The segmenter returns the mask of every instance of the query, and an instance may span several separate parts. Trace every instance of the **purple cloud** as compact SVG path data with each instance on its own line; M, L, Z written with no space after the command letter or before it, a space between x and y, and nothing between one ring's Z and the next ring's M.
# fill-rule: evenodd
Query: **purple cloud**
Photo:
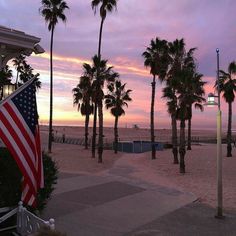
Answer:
M102 46L102 57L109 60L110 64L115 65L114 69L121 74L121 78L133 91L133 101L128 110L127 116L132 124L135 116L144 122L149 122L148 112L149 112L151 88L150 87L151 77L148 70L145 71L141 54L150 43L151 38L159 37L171 41L177 38L184 38L188 49L192 47L197 47L196 57L198 61L199 71L209 83L207 91L213 86L216 73L216 56L215 49L220 47L220 67L225 70L230 61L235 60L236 50L234 45L236 36L235 25L235 14L236 2L232 0L201 1L193 0L172 0L168 2L164 0L157 1L153 0L119 0L118 5L118 11L107 15L104 26ZM91 7L91 1L85 0L67 0L70 10L66 11L67 22L64 26L60 21L56 27L54 45L54 53L63 60L54 60L55 79L55 101L59 100L60 96L63 96L63 104L55 104L56 112L65 109L73 113L71 89L75 86L81 73L82 60L90 61L91 57L97 53L100 18L98 13L95 17ZM24 31L29 34L41 37L41 44L49 54L50 34L44 21L39 13L40 1L27 0L23 1L19 0L9 1L1 0L0 4L1 14L0 25ZM46 120L45 108L48 104L47 98L49 79L48 73L49 67L48 58L36 57L30 57L29 61L36 71L40 71L43 88L39 93L41 106L40 111L43 112ZM158 111L157 116L157 123L168 127L170 122L166 122L168 116L165 106L165 102L161 97L161 85L157 85L157 92L156 107ZM193 126L200 127L203 123L198 121L204 121L208 126L212 124L215 117L215 112L206 108L204 113L194 111ZM223 102L224 127L227 121L227 105Z

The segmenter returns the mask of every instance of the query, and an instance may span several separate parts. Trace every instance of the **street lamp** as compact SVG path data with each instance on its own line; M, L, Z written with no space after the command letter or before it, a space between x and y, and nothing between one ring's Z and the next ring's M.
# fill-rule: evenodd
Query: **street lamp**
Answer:
M4 86L3 84L2 93L2 99L4 99L8 96L15 91L15 85L13 84L5 84Z
M217 212L216 217L218 218L222 218L223 216L223 195L222 176L222 116L220 100L220 90L219 71L219 50L217 47L216 51L217 55L217 82L218 102L217 121Z
M217 55L217 92L217 96L216 96L212 93L211 92L208 96L208 100L207 105L212 106L216 105L218 106L217 115L217 212L215 217L218 218L223 218L223 196L222 177L222 115L220 103L220 94L219 67L219 50L217 47L216 51ZM217 102L215 102L215 98L219 98Z
M213 93L209 93L208 96L206 105L209 107L215 107L215 106L219 104L216 102L215 103L215 98L219 96L215 96Z

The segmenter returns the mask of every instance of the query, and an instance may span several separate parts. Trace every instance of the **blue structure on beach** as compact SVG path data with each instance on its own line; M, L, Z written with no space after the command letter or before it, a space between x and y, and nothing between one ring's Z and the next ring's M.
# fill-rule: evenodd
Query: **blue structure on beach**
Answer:
M133 153L141 153L151 151L151 142L149 141L121 141L123 142L118 142L118 151L122 152ZM163 144L159 142L155 142L155 146L156 150L160 151L163 150Z

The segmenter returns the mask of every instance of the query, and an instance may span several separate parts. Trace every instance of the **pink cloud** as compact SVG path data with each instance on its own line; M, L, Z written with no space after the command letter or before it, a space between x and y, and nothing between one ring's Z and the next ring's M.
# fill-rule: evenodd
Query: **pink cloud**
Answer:
M215 48L220 47L220 68L226 69L229 62L235 59L236 52L235 43L236 31L232 30L235 26L235 17L234 10L236 6L236 1L221 1L173 0L170 4L163 0L130 0L128 1L118 1L118 11L107 15L104 26L102 46L102 54L105 59L109 59L110 64L114 66L116 71L120 73L122 79L133 92L133 101L129 106L126 117L121 119L125 124L127 120L131 125L136 121L148 127L149 117L151 89L150 87L151 77L148 70L144 68L141 54L149 44L151 39L157 36L164 39L171 40L184 37L187 48L197 47L196 57L199 65L199 72L204 74L204 80L209 82L206 86L206 95L213 90L216 72L216 57ZM100 19L99 15L94 16L89 1L83 1L67 0L71 10L66 12L68 19L66 25L59 23L56 27L54 45L54 63L55 113L64 115L63 121L73 123L77 119L81 119L72 105L72 98L71 89L77 84L81 71L81 65L85 62L90 62L91 58L97 51ZM19 0L13 1L1 1L0 5L3 9L0 21L0 25L3 25L25 31L28 33L42 38L41 45L46 49L46 53L40 57L31 57L29 61L36 71L40 72L43 85L39 95L39 107L45 121L47 120L48 107L49 63L49 49L50 35L43 19L39 14L40 2L27 0L23 3ZM156 102L156 121L158 127L169 126L169 116L166 111L165 101L161 97L161 85L157 85ZM215 110L205 108L204 114L194 110L193 126L215 127ZM227 105L222 98L223 123L225 128L227 121ZM105 119L106 124L112 124L112 118L108 112ZM60 123L62 118L58 115L55 122ZM236 118L234 114L233 121L234 128Z

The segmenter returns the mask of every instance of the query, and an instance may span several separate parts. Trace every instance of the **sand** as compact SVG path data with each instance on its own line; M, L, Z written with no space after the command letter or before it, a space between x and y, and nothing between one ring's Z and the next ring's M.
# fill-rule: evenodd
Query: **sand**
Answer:
M187 192L191 192L197 196L200 201L215 207L216 203L216 144L203 144L193 145L191 151L187 151L185 160L186 162L186 174L179 174L179 166L173 164L173 158L171 149L166 149L162 151L157 151L157 160L151 160L151 153L132 154L122 153L115 154L110 150L104 150L103 163L99 164L96 159L92 159L90 150L85 150L83 146L77 145L63 144L53 143L53 149L52 156L58 164L60 171L74 173L91 173L100 175L106 173L107 170L119 166L128 166L134 169L127 177L139 179L151 183L179 189ZM235 185L236 177L236 147L233 148L233 157L225 157L226 151L226 145L223 145L223 183L224 209L229 210L236 210L236 189ZM81 137L83 133L83 128L65 127L67 128L57 127L57 134L59 135L65 132L67 136L74 137ZM123 129L121 132L124 138L135 135L141 137L147 134L146 130ZM112 127L105 130L106 137L112 140ZM214 131L210 132L198 131L197 134L208 136L214 136ZM42 129L44 143L45 141L45 134L48 130ZM168 136L169 130L161 130Z
M119 138L121 141L140 140L150 140L150 130L148 129L144 129L124 128L119 128ZM53 127L54 135L61 138L64 133L66 137L79 138L83 138L84 136L84 128L82 127L58 126ZM197 138L215 138L216 136L216 131L212 130L192 130L192 137ZM171 141L171 130L169 129L157 129L159 130L155 130L155 133L156 141ZM114 138L114 129L111 127L105 127L103 133L104 131L104 142L109 142L113 140ZM41 129L42 132L47 132L48 128L46 126L42 126ZM89 138L91 138L92 133L92 129L90 126L89 131ZM226 136L225 132L223 132L223 136ZM98 129L97 132L98 134Z

